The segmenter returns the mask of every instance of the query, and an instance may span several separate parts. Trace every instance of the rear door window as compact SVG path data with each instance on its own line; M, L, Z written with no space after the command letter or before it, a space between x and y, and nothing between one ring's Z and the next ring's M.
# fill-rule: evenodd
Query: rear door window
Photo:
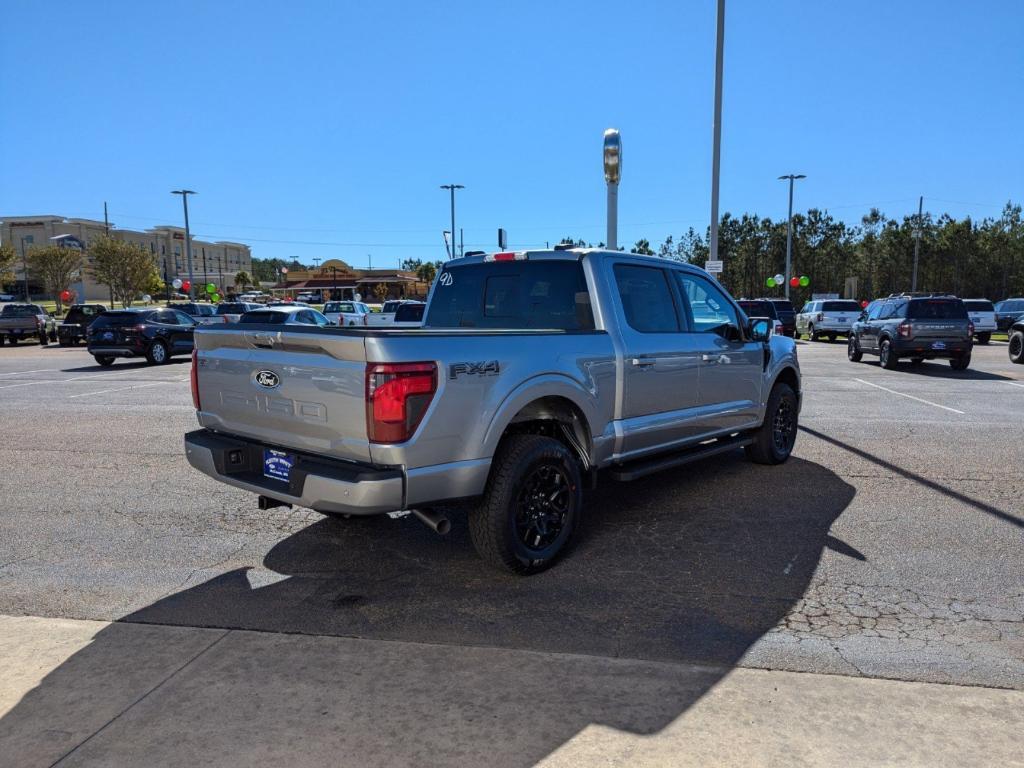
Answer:
M777 313L774 304L768 301L740 300L737 302L748 318L759 317L765 317L773 319L777 319Z
M434 328L455 328L592 330L594 325L588 290L580 262L565 260L540 260L505 262L479 262L462 266L448 266L438 275L424 325Z
M668 277L664 269L624 264L614 265L614 273L625 318L630 327L641 333L674 333L680 330L678 317Z

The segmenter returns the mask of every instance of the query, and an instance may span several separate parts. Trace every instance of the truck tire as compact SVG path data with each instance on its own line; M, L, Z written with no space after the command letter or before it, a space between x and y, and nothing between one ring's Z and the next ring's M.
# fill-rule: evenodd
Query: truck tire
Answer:
M985 345L989 344L991 336L990 332L977 333L977 340L980 345Z
M11 346L16 346L19 340L18 338L14 336L9 336L8 340Z
M814 329L813 323L808 326L808 337L810 341L818 341L819 339L818 335Z
M962 356L954 357L949 359L949 364L953 370L965 370L969 367L971 360L971 354L961 355Z
M764 421L754 434L754 442L745 448L746 455L752 461L759 464L772 465L783 463L788 459L794 447L798 426L797 396L788 384L778 382L773 388L768 401Z
M94 355L94 358L99 365L104 367L108 367L113 364L115 359L113 356L105 355Z
M494 567L525 575L539 572L550 566L566 548L579 524L582 507L582 484L578 458L563 444L552 438L536 435L512 435L503 440L495 457L482 501L469 514L469 525L472 542L481 558Z
M44 347L48 345L48 339L47 334L45 330L40 332L38 337L39 345Z
M1 335L0 336L0 346L2 346L5 344L6 338L5 336Z
M890 339L882 339L879 352L881 367L888 370L895 370L898 365L898 356L892 350L892 345Z
M1010 334L1008 348L1010 361L1016 364L1024 364L1024 331L1014 331Z

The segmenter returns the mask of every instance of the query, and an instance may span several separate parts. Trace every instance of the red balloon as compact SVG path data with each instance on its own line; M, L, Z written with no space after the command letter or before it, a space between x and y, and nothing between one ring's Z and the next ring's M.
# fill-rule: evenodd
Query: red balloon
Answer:
M799 278L795 276L790 279L790 283L791 287L798 287L799 285Z
M182 286L181 286L184 291L188 292L191 286L191 282L187 280L182 282Z
M72 296L71 292L67 290L63 290L60 294L60 298L62 302L68 302L71 300Z
M283 300L287 303L289 303L293 301L293 298L289 296L285 296Z
M868 306L869 302L866 300L862 300L860 304L862 308L866 308Z

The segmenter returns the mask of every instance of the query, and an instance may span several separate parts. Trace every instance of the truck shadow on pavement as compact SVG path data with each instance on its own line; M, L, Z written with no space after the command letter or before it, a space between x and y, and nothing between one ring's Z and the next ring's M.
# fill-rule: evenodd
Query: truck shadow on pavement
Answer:
M604 482L588 496L585 527L568 557L543 574L524 579L489 570L475 557L463 520L455 518L452 534L441 539L412 518L323 519L278 542L265 556L262 568L234 569L124 616L122 622L339 636L433 644L414 646L355 643L356 651L322 671L312 649L297 657L287 674L251 659L228 671L217 659L235 638L284 647L280 635L231 634L191 666L211 683L195 688L167 686L169 701L135 728L152 729L161 717L171 717L179 737L170 748L156 731L131 737L151 740L148 764L178 763L222 711L221 736L234 727L227 713L262 695L264 718L277 707L298 708L315 720L326 700L364 708L355 715L338 711L314 732L322 744L291 742L293 759L307 750L329 755L344 744L344 764L532 765L594 723L640 735L656 733L682 714L743 658L752 645L778 625L803 596L825 549L863 561L859 551L829 535L830 527L853 499L855 489L822 465L794 458L780 467L753 466L738 453L627 484ZM49 675L0 721L0 748L4 731L37 731L39 740L48 740L46 714L100 679L117 684L119 666L148 664L146 656L123 654L125 626L114 623ZM362 729L372 730L375 717L386 721L404 711L427 737L415 746L396 734L385 754ZM509 669L487 647L584 656L518 654ZM626 659L697 663L701 666L639 665ZM422 676L424 663L437 665L434 676ZM237 739L261 739L247 727ZM94 689L89 695L102 698L112 692ZM360 703L352 703L353 690L362 691ZM159 756L159 749L187 750ZM462 741L448 738L455 727Z

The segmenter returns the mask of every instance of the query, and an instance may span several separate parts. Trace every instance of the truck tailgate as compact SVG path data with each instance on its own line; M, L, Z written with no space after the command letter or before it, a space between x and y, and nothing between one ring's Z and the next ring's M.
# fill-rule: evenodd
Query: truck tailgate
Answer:
M322 329L317 332L281 330L280 326L230 325L197 327L195 337L200 405L198 417L203 427L283 447L357 461L370 461L365 412L365 351L363 335L340 329Z

